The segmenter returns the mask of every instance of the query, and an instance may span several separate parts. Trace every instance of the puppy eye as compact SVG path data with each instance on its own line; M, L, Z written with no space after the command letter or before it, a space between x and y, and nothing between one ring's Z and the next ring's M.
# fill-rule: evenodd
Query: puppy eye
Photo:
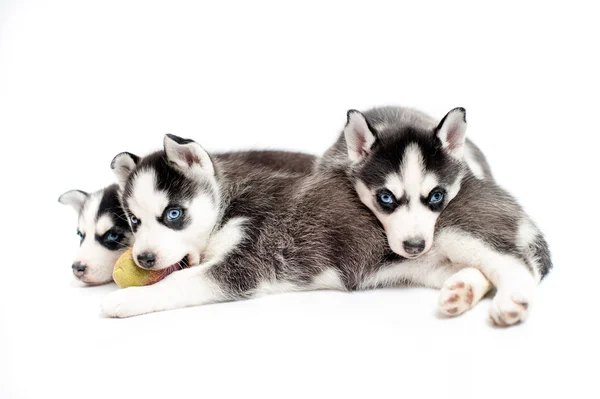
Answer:
M131 215L130 219L132 224L135 225L137 225L139 223L139 219L134 215Z
M106 236L106 239L109 241L118 241L120 237L120 235L119 234L112 231L109 231Z
M444 197L444 195L442 192L438 191L435 191L430 194L429 201L430 204L437 204L443 201Z
M170 220L174 220L178 219L181 215L182 213L180 209L174 208L172 209L170 209L167 213L167 218Z
M394 196L391 192L387 191L377 194L377 198L380 203L384 205L388 205L392 204L395 200Z
M79 231L77 231L77 234L81 241L82 239L83 241L84 236L83 233L82 233Z

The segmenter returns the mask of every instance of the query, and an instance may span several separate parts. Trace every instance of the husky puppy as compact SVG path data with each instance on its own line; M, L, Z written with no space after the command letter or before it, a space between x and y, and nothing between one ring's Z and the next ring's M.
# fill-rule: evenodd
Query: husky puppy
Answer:
M59 202L72 207L78 214L78 222L77 233L81 243L72 266L73 274L84 283L91 285L103 284L112 281L113 266L120 255L131 245L132 233L127 218L120 205L118 194L118 186L115 184L90 194L80 190L73 190L66 192L59 197Z
M113 268L116 261L125 250L133 245L133 235L127 218L120 205L117 184L114 184L90 194L80 190L70 190L59 197L59 202L72 207L78 213L78 226L77 231L81 244L71 267L76 278L89 285L95 285L104 284L112 281ZM282 151L247 151L226 153L215 155L220 161L228 164L230 168L238 173L245 173L249 169L255 169L294 174L306 174L310 172L316 160L315 156L307 154Z
M401 118L410 134L400 130L381 137L361 113L349 112L347 125L341 137L311 174L296 176L260 171L237 174L194 142L171 135L165 137L163 150L140 159L128 153L117 154L112 164L121 188L121 202L135 234L134 259L142 268L164 269L183 262L198 266L176 272L153 286L127 288L110 294L102 305L103 314L110 317L127 317L145 313L208 303L249 298L276 292L321 289L357 290L408 283L451 290L448 301L454 304L446 313L456 314L469 308L489 289L489 279L499 288L492 307L492 316L498 324L511 324L524 318L537 280L547 271L543 238L514 202L503 200L509 197L489 179L474 177L465 159L464 112L455 109L438 124L426 130L418 123L419 117ZM418 194L419 206L430 206L430 194L438 204L429 213L410 214L399 227L409 233L396 232L387 221L380 223L366 204L378 199L412 209L414 205L415 186L422 191L427 187L431 192ZM442 219L452 207L448 203L469 183L493 188L489 196L499 195L491 209L475 206L466 212L482 213L476 217ZM481 226L491 226L499 220L515 232L511 237L491 232L484 235L475 227L461 229L472 218ZM378 185L397 175L385 196ZM425 166L433 167L424 182L435 187L423 186L418 174L426 172ZM440 227L435 242L426 229L435 229L437 219ZM397 207L378 212L393 219ZM399 172L405 165L411 165L408 172ZM409 149L421 156L403 154ZM409 176L410 185L404 185L404 176ZM462 202L471 205L468 195Z
M525 319L535 286L551 269L550 253L543 235L511 195L497 185L490 176L483 179L477 178L478 167L472 163L480 155L466 139L466 117L464 108L453 109L438 123L430 117L410 109L388 107L372 109L364 114L354 110L349 112L343 139L324 156L322 168L328 163L350 159L349 169L359 198L377 217L385 229L389 245L394 252L409 261L396 267L403 269L403 274L409 268L419 275L416 279L429 286L441 287L440 308L447 315L458 315L471 307L491 288L490 281L498 289L489 314L498 325L509 325ZM447 280L442 268L465 267Z

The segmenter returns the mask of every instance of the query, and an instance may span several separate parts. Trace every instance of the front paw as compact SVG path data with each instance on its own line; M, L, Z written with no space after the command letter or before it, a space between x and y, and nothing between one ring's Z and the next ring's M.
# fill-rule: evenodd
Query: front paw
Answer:
M473 287L469 284L461 280L449 279L441 289L439 301L439 308L442 313L448 316L457 316L468 310L473 306L474 298Z
M131 287L112 292L105 298L101 306L101 314L106 317L119 318L124 318L146 313L152 310L145 308L146 303L138 291L144 287Z
M525 295L521 293L506 293L498 292L492 302L489 313L492 320L497 326L508 326L516 324L525 320L526 319L531 301L530 295Z

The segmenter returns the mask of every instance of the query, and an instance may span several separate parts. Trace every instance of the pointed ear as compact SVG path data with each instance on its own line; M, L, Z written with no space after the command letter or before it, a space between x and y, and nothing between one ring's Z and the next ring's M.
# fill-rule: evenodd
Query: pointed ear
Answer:
M128 178L130 174L134 169L141 158L131 153L123 152L116 155L113 159L111 163L111 168L112 168L120 188L123 189Z
M349 159L354 163L364 160L369 154L372 147L376 140L376 137L363 114L359 111L355 110L349 110L347 114L347 123L343 131L347 147Z
M71 206L78 214L80 212L89 194L80 190L70 190L61 195L58 200L62 204Z
M183 172L187 174L195 174L200 173L205 174L214 175L214 167L211 159L207 152L197 143L192 140L182 138L168 133L164 138L164 149L167 159Z
M442 147L457 159L462 159L466 137L466 130L467 126L466 119L466 112L464 108L458 107L450 111L441 121L435 131L437 136L442 144Z

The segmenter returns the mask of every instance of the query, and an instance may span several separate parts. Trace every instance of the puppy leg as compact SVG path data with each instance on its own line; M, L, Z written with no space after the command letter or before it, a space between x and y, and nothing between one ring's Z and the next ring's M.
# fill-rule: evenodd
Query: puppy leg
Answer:
M483 271L490 279L497 288L497 292L493 300L490 309L490 316L494 323L500 326L509 326L525 320L533 300L535 288L538 282L534 276L527 268L523 261L510 256L504 256L493 263L489 263L482 267Z
M447 279L441 289L439 300L439 308L442 313L449 316L457 316L467 311L480 301L483 296L492 288L491 282L484 276L480 270L472 267L467 267L462 269Z
M438 238L439 251L449 258L453 264L466 265L478 268L497 289L496 295L493 299L490 311L490 316L495 323L502 326L512 325L525 320L533 300L535 288L539 280L539 276L522 260L512 255L499 252L475 237L465 234L449 231L440 234Z
M109 294L101 304L101 312L104 316L121 318L134 316L142 314L222 301L226 299L222 288L208 275L206 267L198 266L175 272L168 276L163 280L153 285L141 287L132 287L118 290Z

